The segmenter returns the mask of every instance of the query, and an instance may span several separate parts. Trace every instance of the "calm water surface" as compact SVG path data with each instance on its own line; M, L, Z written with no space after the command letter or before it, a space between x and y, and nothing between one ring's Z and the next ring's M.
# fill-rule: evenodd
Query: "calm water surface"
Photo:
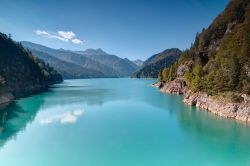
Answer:
M230 120L221 119L211 114L183 104L181 96L170 95L159 93L157 89L148 86L153 80L134 80L123 78L121 79L98 79L76 80L67 80L63 83L54 87L48 92L19 100L7 106L1 106L0 111L0 166L124 166L163 166L188 165L193 166L250 165L250 126Z

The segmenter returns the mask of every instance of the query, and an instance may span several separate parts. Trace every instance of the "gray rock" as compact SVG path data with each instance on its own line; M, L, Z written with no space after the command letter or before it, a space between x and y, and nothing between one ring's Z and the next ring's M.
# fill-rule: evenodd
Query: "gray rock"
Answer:
M5 94L1 94L0 97L0 104L4 104L12 101L13 99L14 101L14 96L10 93L3 93Z

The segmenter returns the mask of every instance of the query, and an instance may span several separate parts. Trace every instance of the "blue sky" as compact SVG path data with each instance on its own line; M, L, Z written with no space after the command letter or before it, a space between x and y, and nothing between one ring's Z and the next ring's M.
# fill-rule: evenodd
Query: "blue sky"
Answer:
M195 37L196 33L200 31L203 27L207 27L218 14L222 12L229 0L74 0L9 0L1 0L0 13L0 31L4 33L11 33L14 40L21 41L29 41L45 45L54 48L60 48L76 50L84 50L88 48L101 48L109 53L115 54L121 57L126 57L133 60L139 58L144 60L154 54L173 47L183 49L189 48Z

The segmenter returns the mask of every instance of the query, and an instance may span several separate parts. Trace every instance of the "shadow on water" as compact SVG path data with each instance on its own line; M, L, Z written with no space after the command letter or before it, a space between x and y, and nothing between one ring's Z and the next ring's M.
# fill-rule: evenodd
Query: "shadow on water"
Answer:
M24 131L29 123L32 123L36 116L39 109L43 103L43 98L41 97L36 98L36 101L30 99L33 97L28 97L30 98L24 99L23 98L21 102L13 102L9 104L0 106L0 150L6 143L6 142L17 136L20 132Z

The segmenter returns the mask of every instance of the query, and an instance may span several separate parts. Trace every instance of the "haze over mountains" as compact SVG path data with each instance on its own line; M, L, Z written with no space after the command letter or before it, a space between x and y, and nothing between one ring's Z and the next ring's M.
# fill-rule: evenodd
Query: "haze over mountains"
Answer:
M60 49L54 49L41 45L25 41L21 41L22 45L27 48L36 56L52 66L60 73L62 74L64 78L89 78L112 77L128 77L139 68L136 64L131 61L127 59L123 59L115 55L111 55L105 52L101 49L88 49L84 51L75 51Z
M139 59L137 59L132 62L134 63L138 66L141 67L143 64L145 62Z

